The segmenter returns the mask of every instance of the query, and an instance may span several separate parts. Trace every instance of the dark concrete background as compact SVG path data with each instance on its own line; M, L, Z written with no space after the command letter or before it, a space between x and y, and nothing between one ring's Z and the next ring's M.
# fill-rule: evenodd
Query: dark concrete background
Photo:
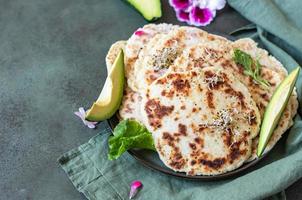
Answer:
M141 16L121 1L105 0L42 0L0 0L0 122L0 200L38 199L42 200L67 199L85 199L83 195L77 192L58 165L56 159L63 153L85 142L107 124L102 124L95 130L89 130L72 114L79 106L89 107L100 91L106 76L105 64L104 60L107 50L114 41L128 38L134 30L146 23ZM217 15L218 16L212 24L204 29L217 32L227 33L243 25L249 23L231 8L227 7ZM291 200L302 199L302 180L287 188L287 197ZM177 23L174 12L164 0L164 15L159 22Z

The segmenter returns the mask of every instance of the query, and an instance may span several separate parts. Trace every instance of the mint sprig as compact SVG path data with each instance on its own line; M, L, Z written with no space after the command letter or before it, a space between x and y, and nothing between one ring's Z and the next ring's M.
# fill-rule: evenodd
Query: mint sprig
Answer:
M256 83L257 83L265 87L269 87L270 85L268 81L262 78L260 74L261 68L262 67L258 60L253 60L253 59L250 55L239 49L235 49L234 52L233 60L238 64L240 64L244 69L244 74L245 74L252 77Z

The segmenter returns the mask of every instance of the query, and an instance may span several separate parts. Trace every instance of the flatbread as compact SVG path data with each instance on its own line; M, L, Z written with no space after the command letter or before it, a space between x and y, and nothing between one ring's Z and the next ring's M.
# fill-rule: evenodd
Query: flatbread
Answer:
M191 27L177 27L169 31L167 34L159 35L151 40L145 47L146 51L142 50L137 61L134 66L134 72L131 77L129 74L128 83L131 88L136 91L140 91L144 90L155 80L159 77L166 73L170 67L185 50L197 44L208 43L218 44L221 43L228 43L229 41L222 37L213 35L199 29Z
M218 44L212 43L205 43L193 46L185 51L175 62L171 68L175 71L186 71L194 69L220 65L226 70L231 71L243 84L247 86L251 94L259 109L261 116L262 117L269 102L274 92L277 87L287 75L287 73L281 63L271 56L268 56L267 52L258 48L252 40L248 39L242 39L228 44L220 41ZM266 88L254 82L252 78L243 74L243 68L235 63L232 58L233 56L233 50L237 48L246 52L259 61L262 65L261 76L269 82L271 86ZM297 108L297 93L294 91L276 129L273 134L273 135L266 148L265 152L269 151L277 142L285 131L293 124L292 119L296 112ZM256 148L258 144L258 139L256 138L254 144L253 154L249 160L250 161L257 158L256 152Z
M141 117L140 106L137 106L141 104L141 97L139 93L135 92L127 86L127 83L125 83L125 87L124 92L122 103L120 106L119 111L119 115L121 119L134 119L138 121L140 121ZM127 41L116 41L110 48L107 54L106 59L107 72L109 72L117 56L121 49L125 50L125 48Z
M148 87L147 92L143 97L141 110L143 117L143 122L152 133L156 147L162 161L170 168L176 171L185 172L191 175L211 175L218 174L233 170L243 164L245 160L250 157L252 140L258 133L261 120L258 109L249 92L246 87L231 74L219 67L211 67L202 69L179 73L170 71L165 75L156 80Z
M106 64L107 72L108 74L113 64L121 49L124 50L126 45L127 41L121 40L122 41L118 41L111 45L111 46L107 54L105 60L106 60Z
M238 40L233 43L233 48L238 48L242 50L251 55L254 59L258 59L259 62L262 66L262 76L267 80L272 83L270 87L266 90L261 89L261 87L254 86L251 90L254 100L256 101L262 117L263 116L265 109L269 102L273 93L277 87L285 78L288 74L286 70L280 62L274 57L269 55L267 51L262 49L258 48L256 43L250 39L247 38ZM270 151L279 140L282 136L293 124L292 118L296 115L298 106L297 95L295 88L290 98L288 103L275 130L264 151L264 153ZM257 158L258 136L253 142L253 148L251 158L247 161L251 161Z
M119 109L119 116L123 119L133 119L142 122L141 106L141 102L142 98L140 94L136 92L135 92L128 87L126 87L124 91L124 93L122 103Z
M138 29L129 39L125 47L125 71L128 83L128 84L132 90L136 91L136 85L131 83L132 76L135 76L134 69L134 67L141 51L144 50L147 45L150 41L151 40L158 35L163 35L178 27L179 26L168 24L157 24L159 25L152 24L148 24L143 27ZM138 35L137 31L141 32Z
M176 121L181 119L189 126L190 120L194 122L199 119L201 124L204 120L202 118L198 119L194 115L193 111L189 112L188 108L183 111L176 107L168 115L156 120L161 122L159 127L156 129L149 123L145 108L146 103L152 96L159 98L157 102L169 108L170 104L177 102L179 103L177 99L182 98L184 102L188 104L192 100L190 95L174 97L170 101L168 95L176 95L168 92L171 88L159 87L156 83L161 80L172 74L180 74L179 76L190 77L190 81L197 79L191 75L195 71L197 75L202 77L195 82L202 81L203 71L206 69L216 70L217 69L221 70L229 76L234 78L234 83L241 82L240 89L247 90L245 96L250 96L255 104L259 114L259 119L262 118L266 107L275 89L287 75L287 71L277 59L269 55L267 51L257 47L257 43L250 39L246 38L234 41L230 41L225 38L208 33L199 29L190 27L181 27L165 24L156 25L151 24L139 29L145 33L139 35L133 34L127 42L121 41L113 45L108 54L114 56L107 56L106 61L108 67L116 55L118 49L123 47L125 51L125 67L127 82L125 86L125 93L119 113L122 119L134 119L141 122L153 133L160 156L164 163L170 168L176 171L182 171L193 175L197 174L210 175L222 173L237 168L244 162L248 162L257 158L256 154L256 150L258 143L259 131L248 138L246 144L241 148L248 149L244 155L240 155L240 158L232 163L224 162L221 168L214 164L217 169L213 169L209 166L205 167L205 161L195 169L195 164L191 166L189 161L193 161L186 157L185 164L181 167L171 165L168 154L160 152L169 144L166 140L170 138L171 134L174 142L175 137L173 135L177 133L178 129ZM261 76L269 82L271 86L266 88L254 82L252 78L244 75L242 66L236 64L233 60L233 52L236 47L251 55L253 59L258 60L262 66ZM277 142L293 123L292 119L297 112L298 105L296 89L291 96L288 104L274 133L267 146L265 152L269 151ZM164 139L158 133L163 134L163 130L172 125L173 129L168 131L170 135ZM188 138L192 139L193 129L186 126L188 134ZM207 79L210 83L209 90L219 79ZM223 143L212 143L218 148L224 148ZM201 94L194 90L194 97L202 98ZM183 151L189 150L187 147L183 147L182 143L178 150ZM158 92L165 90L164 97ZM222 160L216 160L216 165ZM215 133L220 132L212 128ZM243 124L252 119L247 119ZM180 141L188 142L186 139ZM203 156L203 154L198 154L197 156ZM174 112L178 109L178 113ZM209 157L214 161L213 157ZM207 116L210 118L214 116ZM226 151L224 157L228 152ZM221 153L222 151L216 150Z

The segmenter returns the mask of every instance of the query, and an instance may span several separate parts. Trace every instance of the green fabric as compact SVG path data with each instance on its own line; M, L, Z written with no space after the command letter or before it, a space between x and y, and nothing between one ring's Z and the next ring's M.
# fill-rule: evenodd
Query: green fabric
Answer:
M233 200L262 199L278 193L270 199L285 199L284 193L280 192L286 188L302 176L302 121L300 116L296 116L294 125L289 132L289 134L284 136L277 146L272 151L267 158L246 172L244 175L223 181L207 182L188 181L165 175L146 168L133 159L130 155L126 153L119 159L115 161L109 161L107 158L108 147L107 142L110 133L109 129L104 130L98 135L79 147L63 155L58 161L76 188L86 196L90 200L128 199L129 186L132 181L137 179L142 181L144 185L143 190L138 194L137 199L152 200L181 200L185 199L196 200L208 200L212 199L227 200L231 199ZM243 28L234 33L239 37L250 35L266 48L283 63L286 68L290 71L302 61L302 22L300 18L300 11L302 7L302 1L297 0L287 1L284 3L280 0L276 1L262 0L229 0L229 4L237 10L248 19L257 25L251 25ZM302 102L302 75L300 74L297 87L300 102Z

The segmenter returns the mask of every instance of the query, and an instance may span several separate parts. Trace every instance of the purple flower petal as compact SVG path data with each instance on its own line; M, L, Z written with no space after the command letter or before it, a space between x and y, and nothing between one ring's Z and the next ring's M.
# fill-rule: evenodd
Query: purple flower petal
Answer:
M78 109L80 110L73 113L80 118L86 127L87 125L87 127L92 129L96 128L96 124L99 122L94 122L88 121L85 119L86 115L86 113L83 107L81 107Z
M141 187L143 187L142 183L141 182L141 181L136 180L132 182L131 185L129 195L129 199L132 199L137 193Z
M177 10L176 13L177 19L182 22L189 22L190 20L189 16L189 12L185 12L184 10Z
M96 128L96 124L99 122L92 122L84 119L83 122L88 128L92 129Z
M92 123L88 123L90 122L86 123L87 127L91 129L94 129L96 126Z
M189 16L190 18L190 22L192 25L199 26L204 26L209 24L213 19L216 13L216 12L209 9L210 8L205 8L193 7L190 12Z
M170 5L173 7L175 8L173 9L180 10L187 9L191 4L192 3L191 0L169 0Z
M74 112L74 114L78 116L78 117L82 119L82 117L81 113L77 111L78 112Z
M177 18L179 21L189 23L187 24L198 26L205 26L211 23L216 14L216 11L224 8L226 4L226 0L169 0L170 5L175 9Z
M80 114L84 117L85 117L86 113L83 107L80 107L79 110Z

